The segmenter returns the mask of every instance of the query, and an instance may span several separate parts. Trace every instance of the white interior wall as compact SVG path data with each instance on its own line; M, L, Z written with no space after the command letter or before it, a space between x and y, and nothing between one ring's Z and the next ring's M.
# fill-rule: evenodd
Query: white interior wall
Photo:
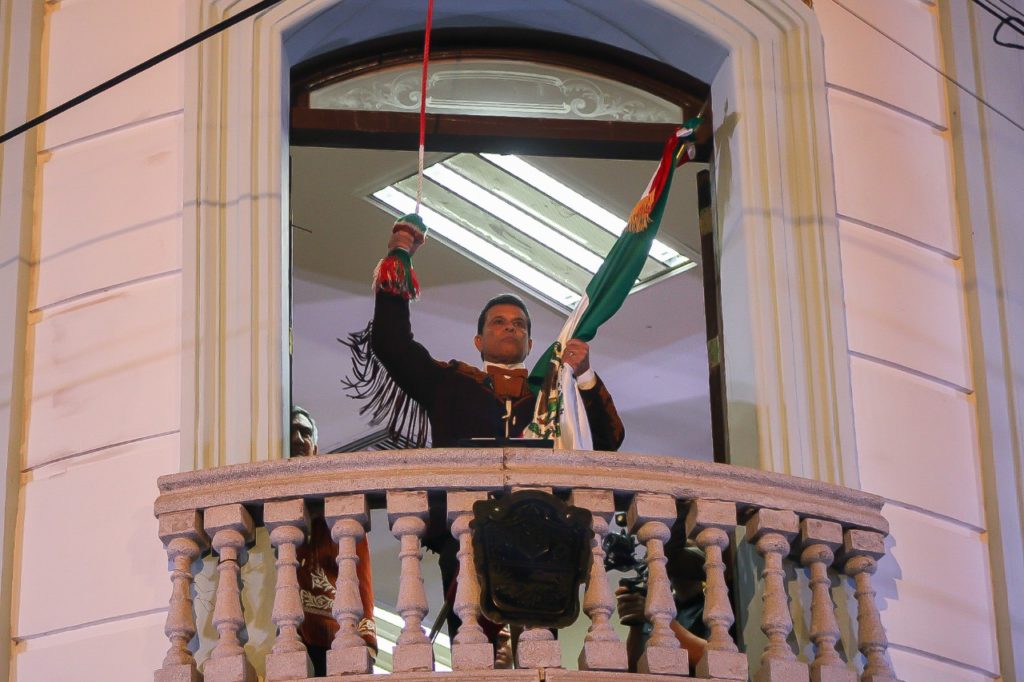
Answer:
M999 670L982 489L961 246L964 237L958 224L951 135L944 78L853 14L870 22L937 67L944 68L937 6L922 0L820 0L814 4L823 28L853 385L855 418L862 487L889 500L884 511L892 526L888 554L875 578L896 672L903 680L978 680L998 678Z
M15 643L12 680L150 679L168 645L161 631L169 593L166 561L152 513L156 476L178 470L181 368L181 256L183 71L180 60L172 60L52 120L40 131L29 326L31 360L27 433L23 456L13 633ZM50 108L185 38L185 0L65 0L45 4L41 108Z

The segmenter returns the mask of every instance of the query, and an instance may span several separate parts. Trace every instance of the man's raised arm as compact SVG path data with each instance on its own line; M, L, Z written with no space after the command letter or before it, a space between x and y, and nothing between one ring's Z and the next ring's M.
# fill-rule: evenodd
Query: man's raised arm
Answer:
M417 296L417 283L411 267L411 258L423 240L425 229L419 216L407 215L397 220L388 245L388 253L378 266L374 274L375 304L371 345L373 352L398 386L424 407L428 407L432 396L431 390L440 367L423 346L414 340L410 320L409 301Z

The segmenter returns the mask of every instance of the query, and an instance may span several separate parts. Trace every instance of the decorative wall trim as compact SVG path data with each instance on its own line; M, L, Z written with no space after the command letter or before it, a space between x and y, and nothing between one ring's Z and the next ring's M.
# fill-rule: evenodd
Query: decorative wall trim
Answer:
M730 51L712 83L715 108L717 212L722 238L723 315L730 452L733 463L858 487L850 385L821 38L815 15L800 0L648 0L644 5L677 22L687 34L700 34ZM288 73L292 63L318 52L313 18L336 7L347 12L359 4L357 0L291 0L201 46L191 57L187 81L185 285L186 352L183 416L183 467L190 468L279 458L283 450L287 384L285 297L285 215ZM204 0L190 18L195 31L238 9L228 0ZM621 30L643 37L645 26L621 26ZM533 17L516 14L514 22L526 28Z
M0 487L0 641L10 642L22 566L16 558L15 546L20 524L18 511L30 399L30 391L25 378L31 374L33 340L29 317L33 288L31 281L36 185L39 176L37 158L41 130L36 128L10 140L0 147L0 309L5 311L4 322L0 327ZM0 5L0 130L8 131L38 114L43 65L39 57L44 28L44 6L35 2L7 2ZM5 645L0 651L0 670L10 670L14 647Z
M955 87L948 87L960 225L977 415L986 528L992 577L993 605L1002 679L1019 679L1024 673L1024 623L1019 616L1024 609L1024 595L1019 587L1024 580L1024 420L1021 411L1024 394L1021 369L1024 365L1019 312L1015 318L1012 301L1020 298L1023 282L1013 248L1005 245L1017 241L1016 203L1020 179L1017 164L1024 142L1006 143L1019 137L1009 124L988 112L972 97ZM1013 62L1024 66L1024 59L991 43L985 23L990 18L972 5L942 0L938 11L947 66L965 86L987 99L1013 82Z

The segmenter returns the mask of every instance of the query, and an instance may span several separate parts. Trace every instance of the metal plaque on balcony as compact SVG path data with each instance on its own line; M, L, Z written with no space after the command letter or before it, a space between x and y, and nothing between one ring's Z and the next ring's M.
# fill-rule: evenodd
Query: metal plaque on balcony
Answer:
M590 545L592 536L590 511L570 506L555 496L542 491L522 490L495 500L480 501L474 504L473 541L475 562L481 585L481 611L491 621L531 627L564 627L574 622L579 612L579 587L588 576L592 559Z

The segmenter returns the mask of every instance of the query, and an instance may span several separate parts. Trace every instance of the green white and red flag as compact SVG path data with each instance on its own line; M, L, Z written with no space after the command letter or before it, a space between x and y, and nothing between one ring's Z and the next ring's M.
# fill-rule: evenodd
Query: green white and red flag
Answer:
M589 426L571 369L561 361L561 349L573 338L588 342L594 338L599 327L619 310L633 287L646 261L662 220L675 168L694 157L693 136L702 119L697 117L688 121L666 141L658 168L631 214L626 227L589 283L583 296L564 324L557 340L546 349L531 371L529 382L537 397L534 419L528 432L535 437L553 439L557 449L592 449Z

